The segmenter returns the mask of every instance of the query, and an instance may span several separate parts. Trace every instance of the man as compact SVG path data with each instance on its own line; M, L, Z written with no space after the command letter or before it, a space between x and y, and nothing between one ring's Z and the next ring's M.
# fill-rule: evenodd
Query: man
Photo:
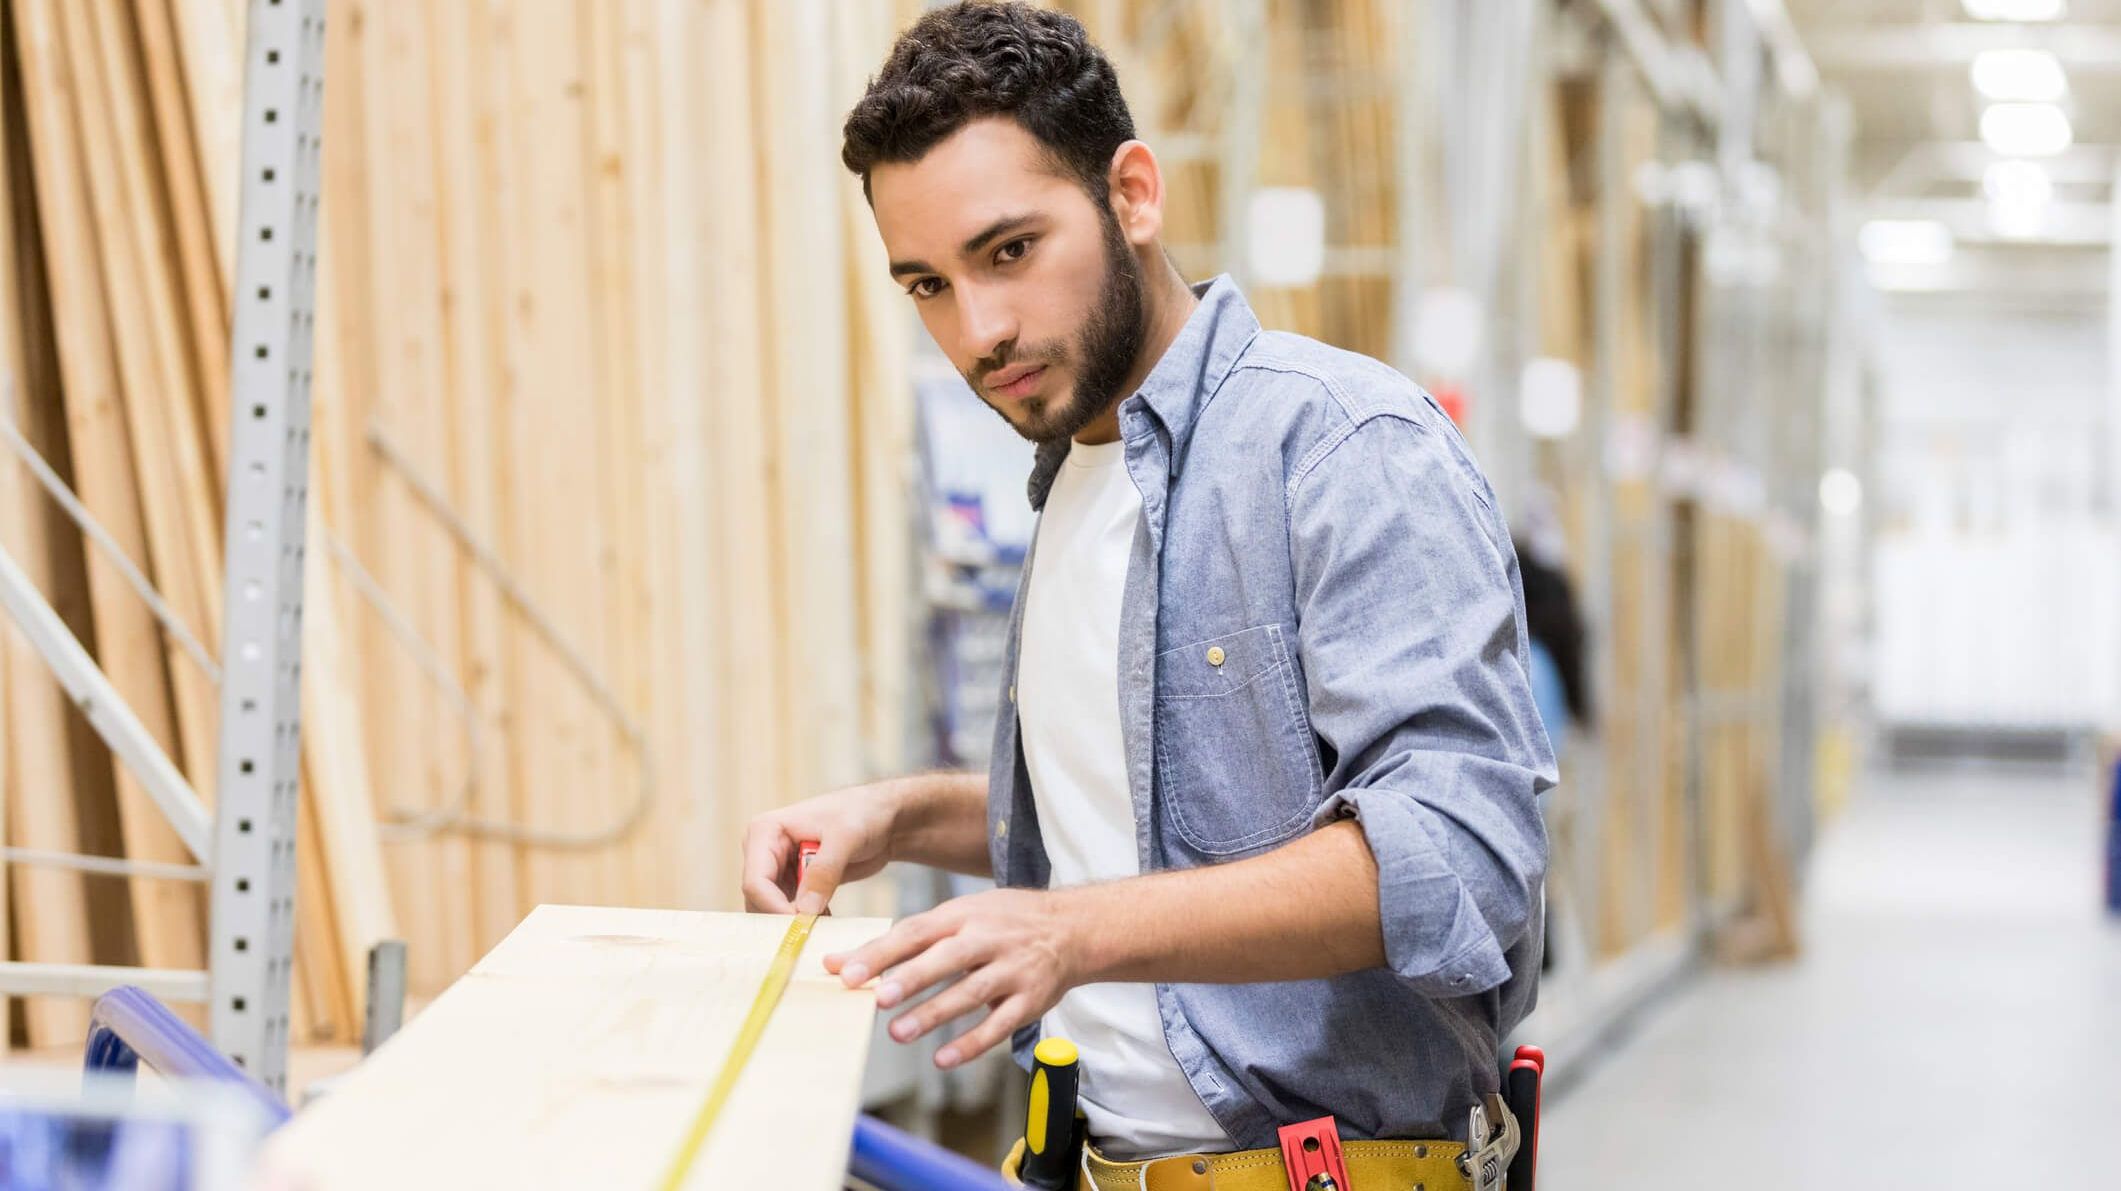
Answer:
M900 859L993 878L1001 887L907 918L869 946L824 960L852 988L874 979L885 1010L940 989L890 1023L901 1043L985 1010L935 1061L950 1068L1013 1036L1020 1062L1043 1031L1076 1041L1092 1142L1116 1160L1272 1147L1279 1126L1333 1113L1344 1138L1465 1139L1470 1108L1497 1085L1497 1041L1532 1004L1546 846L1536 796L1551 784L1552 757L1531 698L1515 555L1490 491L1447 419L1421 390L1382 364L1293 335L1264 332L1227 278L1189 289L1159 246L1165 185L1152 149L1138 140L1111 66L1069 16L1015 5L969 4L931 11L906 33L845 123L844 163L863 179L894 276L973 391L1039 447L1029 499L1043 510L1014 614L990 775L923 775L829 794L758 818L744 840L745 895L753 910L817 912L838 885ZM796 842L821 841L806 885L795 888Z

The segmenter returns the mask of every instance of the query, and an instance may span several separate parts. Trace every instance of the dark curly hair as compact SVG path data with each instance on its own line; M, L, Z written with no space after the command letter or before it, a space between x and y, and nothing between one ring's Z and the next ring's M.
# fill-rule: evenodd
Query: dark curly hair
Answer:
M970 121L994 115L1012 119L1040 142L1060 169L1077 177L1102 208L1109 195L1107 175L1115 151L1136 133L1112 65L1073 16L1020 3L965 2L927 12L897 39L883 67L844 121L842 161L869 193L871 171L877 164L914 162Z

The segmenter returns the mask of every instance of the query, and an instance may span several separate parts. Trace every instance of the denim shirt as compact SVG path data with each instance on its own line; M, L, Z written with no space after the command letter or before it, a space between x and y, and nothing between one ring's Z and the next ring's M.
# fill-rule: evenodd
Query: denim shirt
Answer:
M1275 1146L1277 1127L1333 1113L1344 1138L1464 1138L1466 1110L1498 1085L1497 1043L1532 1006L1539 963L1546 842L1537 796L1553 784L1553 757L1531 695L1521 590L1511 538L1489 488L1450 421L1421 388L1379 362L1288 333L1264 332L1233 282L1223 277L1194 288L1202 302L1138 391L1118 406L1125 463L1143 501L1121 606L1119 700L1140 867L1145 873L1221 863L1271 850L1336 819L1355 818L1377 862L1386 966L1327 979L1243 984L1157 984L1166 1043L1202 1101L1239 1149ZM997 884L1043 888L1050 879L1014 710L1023 589L1012 617L990 780L988 843ZM1068 448L1065 441L1040 448L1029 488L1038 509ZM1015 1035L1016 1058L1028 1067L1037 1024Z

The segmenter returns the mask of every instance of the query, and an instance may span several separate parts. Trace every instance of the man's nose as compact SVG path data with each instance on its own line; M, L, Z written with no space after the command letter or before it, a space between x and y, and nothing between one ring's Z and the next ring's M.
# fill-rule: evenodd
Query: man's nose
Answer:
M984 361L996 359L1002 354L1002 349L1017 337L1018 327L1013 311L997 294L960 290L960 331L963 349L973 359Z

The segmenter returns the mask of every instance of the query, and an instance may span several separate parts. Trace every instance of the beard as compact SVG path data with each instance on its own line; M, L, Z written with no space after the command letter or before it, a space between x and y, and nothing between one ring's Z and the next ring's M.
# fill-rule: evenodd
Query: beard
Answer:
M1106 413L1119 398L1118 389L1139 356L1146 338L1144 287L1140 266L1111 211L1101 207L1105 269L1098 297L1074 343L1011 350L980 362L964 378L985 402L983 378L1016 362L1035 362L1048 367L1074 363L1076 382L1069 391L1052 398L1026 399L1023 420L1014 419L989 400L987 404L1025 439L1042 445L1070 439Z

